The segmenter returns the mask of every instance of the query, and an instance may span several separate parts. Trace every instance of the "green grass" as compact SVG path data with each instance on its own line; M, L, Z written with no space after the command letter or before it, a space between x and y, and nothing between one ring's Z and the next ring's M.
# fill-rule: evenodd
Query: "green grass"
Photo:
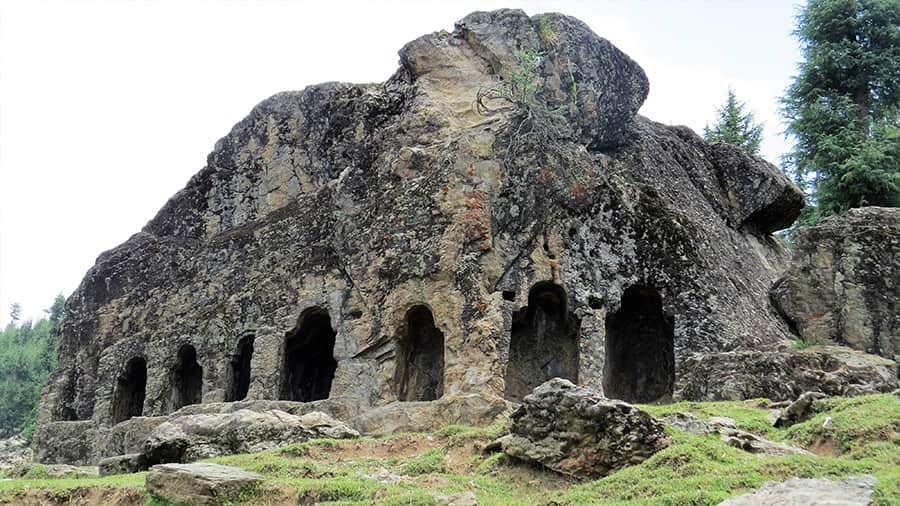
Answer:
M354 441L316 440L265 452L216 458L211 461L259 472L268 478L260 490L247 493L234 504L258 504L257 497L278 497L290 503L315 502L335 504L435 505L435 494L449 495L465 491L475 492L480 505L713 505L728 497L752 491L767 482L784 480L792 477L837 479L871 473L879 479L872 499L875 506L900 505L900 398L888 394L849 398L832 398L820 403L811 419L788 428L773 428L766 421L769 403L765 400L704 403L687 402L642 408L659 417L684 410L704 419L714 416L731 416L739 427L778 441L805 447L830 440L836 456L799 455L763 458L725 445L716 435L698 436L667 428L672 444L638 466L628 467L602 479L578 482L518 462L502 454L483 454L478 449L507 430L502 424L481 428L450 426L430 434L404 434ZM33 489L42 489L64 501L73 490L86 487L143 487L144 478L142 474L98 478L46 479L35 466L30 479L0 481L0 502ZM396 477L383 483L372 476L385 470ZM147 505L162 506L169 503L149 497ZM832 417L827 427L822 427L826 417Z

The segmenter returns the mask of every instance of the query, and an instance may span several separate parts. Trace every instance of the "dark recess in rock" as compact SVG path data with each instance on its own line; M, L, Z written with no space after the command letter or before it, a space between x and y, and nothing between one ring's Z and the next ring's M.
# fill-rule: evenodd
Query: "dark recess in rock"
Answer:
M128 362L123 373L117 380L113 409L113 416L116 423L126 420L133 417L142 415L147 381L147 371L146 362L143 357L135 357Z
M319 400L328 398L337 364L334 358L335 335L328 312L320 308L316 307L307 310L302 314L297 326L285 339L284 367L285 375L281 399L305 402Z
M636 403L643 403L671 399L674 389L675 374L674 361L674 320L664 314L662 302L659 292L651 287L636 285L627 289L623 295L620 309L606 317L606 368L604 374L604 392L608 397Z
M437 399L443 395L444 373L444 335L436 328L432 312L426 306L416 305L407 312L405 320L405 328L397 343L398 364L396 376L397 394L399 401L427 401Z
M559 377L577 382L578 374L578 331L580 323L577 317L567 310L567 296L563 288L551 282L539 282L529 292L528 305L513 313L508 362L506 372L506 398L519 401L537 386L554 377Z

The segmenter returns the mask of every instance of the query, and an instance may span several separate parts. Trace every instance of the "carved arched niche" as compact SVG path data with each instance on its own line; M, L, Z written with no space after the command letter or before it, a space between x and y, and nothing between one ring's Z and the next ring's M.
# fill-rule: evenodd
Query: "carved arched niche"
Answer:
M282 376L281 399L306 402L329 398L332 383L338 364L333 355L335 344L336 334L331 325L331 321L327 311L319 307L308 308L301 314L297 326L286 335Z
M554 377L559 377L578 382L578 345L580 322L576 316L567 310L567 297L563 287L548 281L544 281L535 284L529 292L528 305L513 313L511 330L509 354L505 377L505 396L511 400L519 401L537 386Z
M431 310L423 305L416 305L407 311L404 324L397 341L396 352L395 386L398 399L402 401L426 401L435 400L443 396L444 374L444 334L436 327Z
M188 405L201 403L202 399L203 379L203 370L197 360L197 353L195 347L186 343L179 348L174 367L171 373L171 394L169 411L174 411Z
M607 316L605 346L604 391L606 396L630 402L644 403L671 398L674 390L675 377L674 356L674 320L664 314L661 296L655 288L635 284L623 293L619 310Z
M251 379L251 365L254 348L254 336L243 336L238 342L235 352L231 357L229 363L229 381L226 393L226 402L237 401L245 399L249 391Z
M113 422L118 423L142 415L146 391L147 373L146 360L139 356L129 360L121 374L117 379L114 391L112 407Z

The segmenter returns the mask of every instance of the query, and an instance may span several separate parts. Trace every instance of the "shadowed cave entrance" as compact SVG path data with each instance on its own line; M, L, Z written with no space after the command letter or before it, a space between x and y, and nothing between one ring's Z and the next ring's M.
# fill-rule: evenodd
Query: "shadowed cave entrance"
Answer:
M604 390L607 397L633 402L645 403L670 398L674 390L674 321L663 313L661 297L656 289L636 284L623 293L620 309L606 318L606 325Z
M179 348L176 363L172 373L172 388L171 410L176 410L187 405L200 403L202 399L202 382L203 370L197 361L197 352L193 345L184 345Z
M230 361L230 381L226 401L228 402L241 400L245 399L249 391L251 375L251 363L254 350L254 336L245 336L239 340L236 352L232 357Z
M580 322L575 315L567 311L567 297L562 287L551 282L539 282L533 286L529 293L527 306L513 313L508 362L505 377L505 396L511 400L519 401L537 386L554 377L561 377L577 383L578 369L578 342Z
M333 357L336 334L332 328L328 312L316 306L303 312L296 328L287 335L285 343L283 377L281 399L306 402L328 398L338 362Z
M444 337L442 332L436 328L432 313L426 306L416 305L408 311L405 318L405 327L402 331L396 349L397 363L395 377L398 400L403 401L429 401L438 399L443 395L444 357Z
M127 364L123 373L117 380L114 394L112 410L114 423L118 423L134 417L142 415L146 387L147 375L146 362L143 357L133 357Z

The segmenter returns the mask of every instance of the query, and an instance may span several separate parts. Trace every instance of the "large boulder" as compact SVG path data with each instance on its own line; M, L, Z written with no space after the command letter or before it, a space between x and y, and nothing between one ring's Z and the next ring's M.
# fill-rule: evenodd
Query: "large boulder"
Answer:
M839 346L816 346L800 350L787 347L770 351L740 351L716 353L696 353L685 361L684 373L679 379L679 399L698 401L737 400L755 398L766 398L778 401L792 401L805 392L817 392L832 396L848 396L890 392L900 386L897 376L897 365L894 361Z
M206 505L219 505L229 501L237 501L242 494L259 486L263 479L262 475L233 467L209 463L194 463L192 464L165 464L153 466L145 477L146 488L149 493L175 504Z
M773 288L772 297L781 313L791 322L802 340L808 343L836 343L898 361L900 357L900 247L900 208L865 207L849 210L845 215L826 218L817 226L798 229L795 235L796 246L793 260L786 274Z
M523 405L511 415L510 433L499 440L502 452L519 459L537 463L560 473L582 477L602 477L628 465L638 464L669 444L662 425L647 413L625 402L607 399L595 392L575 385L564 379L554 378L538 387L524 399Z
M240 453L256 452L317 438L356 438L359 433L327 415L317 412L298 416L276 410L261 412L241 410L232 413L187 415L174 417L156 427L144 444L143 453L148 464L176 462L189 462L205 458Z

